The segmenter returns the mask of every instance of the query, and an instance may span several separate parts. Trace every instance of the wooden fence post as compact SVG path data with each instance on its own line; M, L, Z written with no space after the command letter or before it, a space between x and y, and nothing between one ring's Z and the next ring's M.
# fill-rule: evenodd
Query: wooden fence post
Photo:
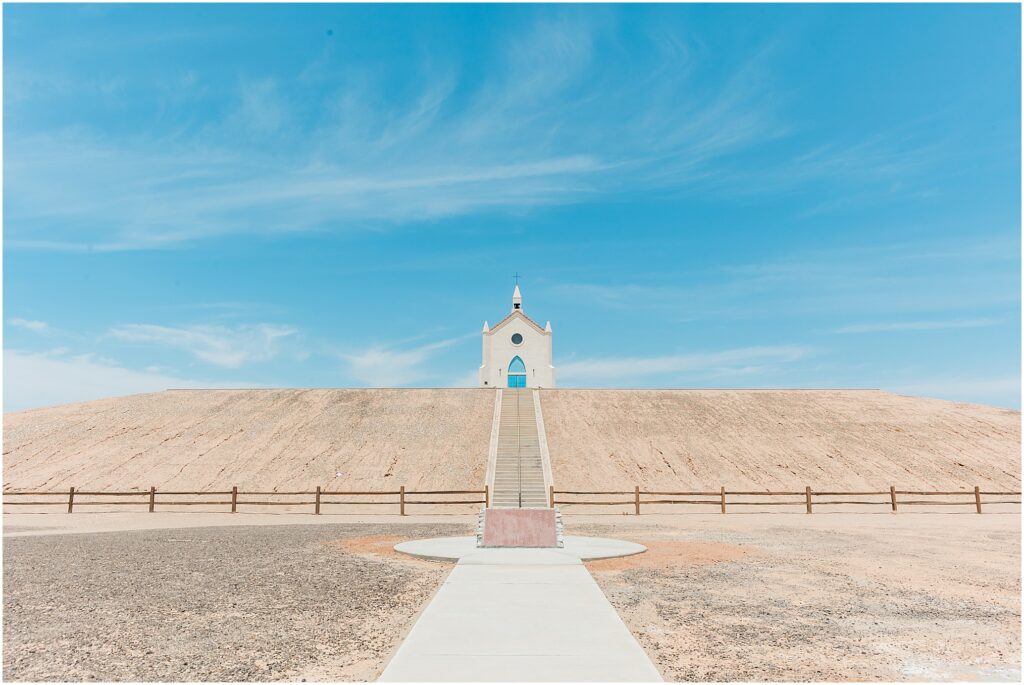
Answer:
M553 485L549 485L549 507L554 509L555 497L555 490Z
M895 487L894 485L890 485L891 508L893 512L897 512L897 503Z
M976 507L976 511L979 515L982 513L982 509L980 491L980 486L975 486L974 491Z
M812 491L810 486L806 486L806 513L811 514L812 512Z
M485 508L489 507L489 486L485 484L484 490L485 500Z
M149 496L149 509L148 509L150 513L154 512L155 504L155 496L156 490L155 486L151 486Z
M640 488L638 484L635 488L635 515L640 515Z
M720 492L721 500L721 513L724 514L726 513L726 493L725 488L723 485Z
M237 509L237 501L238 487L234 485L232 489L231 506L231 513L236 513Z
M320 515L321 499L321 486L318 485L316 488L315 501L315 515Z
M67 513L72 513L73 509L73 505L75 488L73 486L69 488L69 493L68 506Z
M405 515L405 487L404 485L400 487L400 515L403 516Z

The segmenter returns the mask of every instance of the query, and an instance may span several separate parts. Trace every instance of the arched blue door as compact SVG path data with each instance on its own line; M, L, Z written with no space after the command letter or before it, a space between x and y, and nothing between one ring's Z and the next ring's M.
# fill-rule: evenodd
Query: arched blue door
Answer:
M508 388L526 388L526 368L524 363L520 357L516 355L510 363L508 369Z

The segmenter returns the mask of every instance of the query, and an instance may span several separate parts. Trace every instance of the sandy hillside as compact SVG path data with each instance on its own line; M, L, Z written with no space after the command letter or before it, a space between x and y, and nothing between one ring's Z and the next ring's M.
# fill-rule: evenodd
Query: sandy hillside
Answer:
M244 489L309 489L319 484L332 489L463 489L483 486L495 395L488 389L414 389L410 390L215 390L169 391L7 414L4 418L4 485L8 488L105 488L214 489L236 485ZM1020 412L989 407L899 396L876 391L542 390L542 405L555 482L562 489L616 489L640 484L650 489L785 488L856 488L981 486L1020 489Z
M244 489L307 489L319 484L329 489L379 489L390 487L456 489L481 487L484 482L495 392L485 389L403 390L175 390L6 414L4 418L4 487L9 488L81 488L155 486L161 489L208 489L236 485Z
M815 489L911 487L991 486L1020 490L1021 413L984 406L902 396L876 391L609 390L554 390L540 391L555 484L564 489L615 489L637 485L653 489L788 488L809 485Z

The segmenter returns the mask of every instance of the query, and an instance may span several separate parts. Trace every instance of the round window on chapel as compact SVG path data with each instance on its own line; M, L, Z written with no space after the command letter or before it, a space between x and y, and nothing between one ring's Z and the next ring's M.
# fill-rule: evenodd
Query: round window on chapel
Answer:
M511 336L511 340L513 344L518 345L523 342L523 337L520 333L515 333Z

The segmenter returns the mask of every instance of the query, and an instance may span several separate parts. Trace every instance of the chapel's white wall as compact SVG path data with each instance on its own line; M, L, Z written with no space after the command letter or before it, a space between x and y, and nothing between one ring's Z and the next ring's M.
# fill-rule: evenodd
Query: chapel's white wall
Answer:
M482 335L483 352L482 357L482 364L479 371L479 385L482 387L502 387L490 382L490 369L489 362L491 358L491 339L489 333L485 331Z
M555 376L552 361L551 335L539 331L521 318L514 318L501 327L483 334L483 363L479 374L481 387L507 388L507 368L512 359L517 355L521 357L526 367L527 375L526 383L528 387L555 388ZM523 335L523 342L519 345L512 344L511 337L516 333Z

